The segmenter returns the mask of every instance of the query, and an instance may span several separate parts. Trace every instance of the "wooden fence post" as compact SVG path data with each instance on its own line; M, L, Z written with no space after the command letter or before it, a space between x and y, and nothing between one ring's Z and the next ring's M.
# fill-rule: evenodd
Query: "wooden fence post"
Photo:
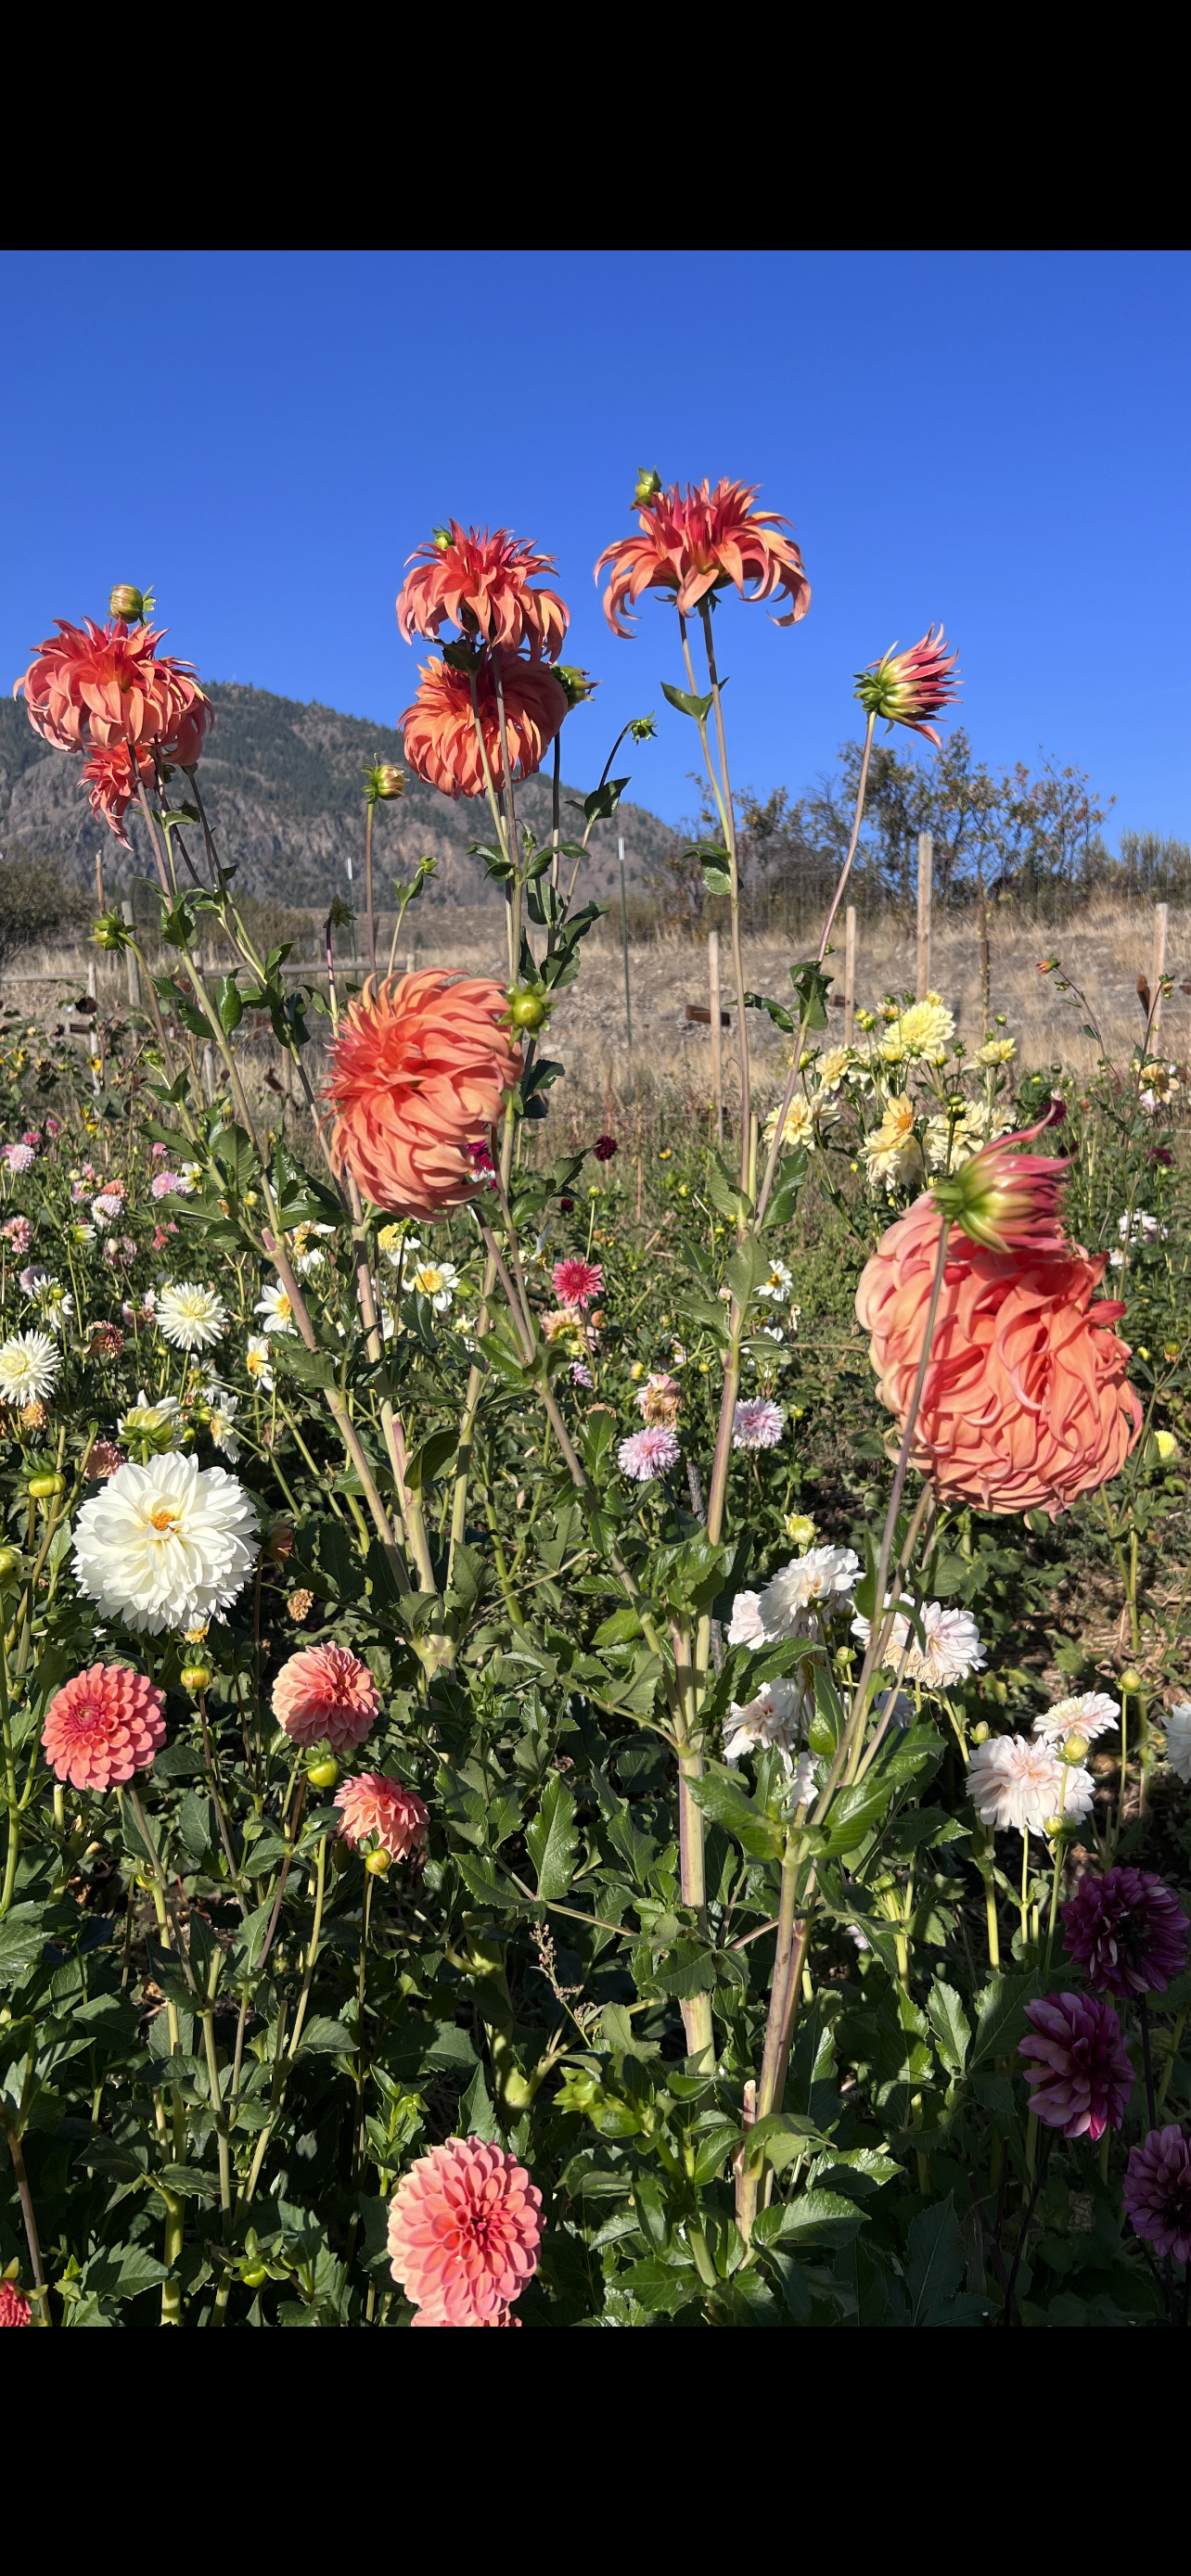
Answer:
M854 907L850 906L846 909L845 930L844 1044L850 1046L854 1043L855 1015L856 912Z
M723 1122L719 945L718 932L713 930L708 935L709 992L710 1012L712 1085L712 1105L715 1117L717 1144L723 1143Z
M1165 902L1155 905L1153 963L1151 981L1151 1003L1150 1038L1151 1044L1156 1038L1160 1027L1162 1010L1161 980L1164 975L1169 906Z
M931 927L933 846L932 835L924 832L918 835L917 938L917 972L916 995L919 1001L923 1000L931 988Z

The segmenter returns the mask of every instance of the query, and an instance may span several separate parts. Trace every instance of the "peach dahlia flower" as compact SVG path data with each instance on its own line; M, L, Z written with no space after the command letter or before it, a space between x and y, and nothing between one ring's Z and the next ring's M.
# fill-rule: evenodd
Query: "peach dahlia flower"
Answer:
M487 785L468 673L445 662L431 661L421 667L416 698L399 719L407 762L420 777L453 799L483 795ZM507 742L514 774L523 779L536 774L570 707L566 689L546 664L500 656ZM498 701L491 660L478 662L474 674L483 744L495 789L500 793L505 783Z
M499 1118L504 1092L519 1080L523 1058L507 1026L499 1025L508 1003L502 987L483 979L453 981L438 969L426 971L375 987L369 981L339 1022L327 1095L333 1114L331 1150L337 1169L347 1168L372 1204L387 1211L431 1220L475 1195L485 1182L470 1149Z
M389 2207L388 2248L393 2274L419 2312L415 2321L420 2326L482 2327L509 2324L508 2310L538 2267L541 2194L512 2154L473 2137L452 2139L419 2158L401 2182Z
M627 637L632 630L621 623L620 610L632 607L649 587L675 593L674 604L683 615L693 612L708 593L733 583L742 597L762 601L780 590L790 598L790 612L775 622L792 625L806 614L812 596L798 545L777 532L789 524L781 515L753 508L758 488L722 479L713 489L709 483L661 488L639 510L640 536L620 539L605 549L594 567L597 582L602 568L611 566L611 578L603 599L604 612L615 633Z
M396 603L399 630L405 643L412 643L415 634L436 639L444 621L456 624L465 635L486 645L499 645L514 651L527 642L532 657L553 661L561 650L569 622L569 611L556 592L531 587L533 576L556 570L554 559L527 542L517 542L508 530L465 530L454 521L407 560L418 568L408 573Z
M88 617L82 627L57 619L58 636L44 640L13 693L24 695L33 728L55 747L68 750L109 749L115 745L153 746L163 759L193 764L214 714L211 705L183 662L155 653L162 632L141 624L131 629L121 618L100 626Z
M41 1738L47 1759L58 1780L100 1794L131 1779L137 1770L149 1767L165 1739L164 1694L142 1674L122 1666L97 1664L66 1683L50 1701Z
M367 1736L379 1710L379 1693L368 1666L344 1648L330 1643L291 1655L273 1684L272 1706L279 1723L292 1742L304 1747L327 1741L335 1752L356 1746Z
M1125 1375L1130 1352L1112 1328L1126 1311L1120 1301L1092 1299L1105 1271L1106 1255L1090 1258L1078 1247L999 1254L972 1242L953 1225L933 1344L916 1430L913 1462L947 1502L965 1502L1002 1514L1043 1507L1053 1517L1080 1494L1098 1489L1119 1472L1141 1432L1142 1408ZM882 1403L904 1424L920 1359L939 1243L940 1211L928 1193L888 1230L862 1274L856 1296L856 1316L870 1335L870 1354Z
M400 1860L425 1841L429 1819L424 1801L394 1778L381 1773L359 1774L342 1782L333 1803L341 1812L340 1835L354 1851L373 1836L393 1860Z

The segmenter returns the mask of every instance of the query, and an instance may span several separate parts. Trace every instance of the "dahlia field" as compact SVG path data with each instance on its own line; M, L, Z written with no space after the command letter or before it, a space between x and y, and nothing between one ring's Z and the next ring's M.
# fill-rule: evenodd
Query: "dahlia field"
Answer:
M451 522L416 553L397 605L401 636L431 650L402 723L407 764L476 811L476 846L506 905L508 981L393 971L376 946L372 814L404 784L392 765L365 780L363 987L334 972L302 988L255 948L201 794L211 704L132 587L40 644L17 690L119 844L133 809L155 867L162 950L147 955L121 909L96 920L99 949L136 951L142 998L73 1055L11 1010L0 1033L0 1681L5 1816L0 1824L0 2325L19 2326L1185 2327L1191 2278L1191 2070L1185 1881L1191 1864L1186 1355L1191 1332L1182 1083L1160 1046L1160 990L1132 1062L1102 1062L1091 1083L1023 1066L997 1023L966 1047L944 995L875 994L842 1033L830 1010L846 864L816 945L775 997L746 990L718 627L750 607L792 627L811 598L789 526L742 484L669 488L640 476L636 528L600 558L611 632L662 643L656 685L697 741L720 831L697 855L727 914L740 1081L726 1121L643 1150L609 1131L565 1152L548 1022L598 911L574 898L592 822L616 811L622 735L582 810L539 847L518 821L517 784L550 763L590 678L562 661L569 615L537 546ZM957 690L942 628L862 669L856 848L876 725L936 734ZM236 1043L245 1010L270 1016L281 1079ZM763 1011L786 1038L778 1093L747 1040ZM1079 985L1048 956L1058 1026Z

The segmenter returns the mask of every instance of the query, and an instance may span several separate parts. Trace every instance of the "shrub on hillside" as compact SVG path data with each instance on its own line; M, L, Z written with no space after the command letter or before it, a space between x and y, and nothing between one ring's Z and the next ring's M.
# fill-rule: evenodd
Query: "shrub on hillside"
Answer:
M34 942L67 936L77 937L90 925L94 909L84 892L66 881L52 861L27 855L16 846L0 862L0 964Z

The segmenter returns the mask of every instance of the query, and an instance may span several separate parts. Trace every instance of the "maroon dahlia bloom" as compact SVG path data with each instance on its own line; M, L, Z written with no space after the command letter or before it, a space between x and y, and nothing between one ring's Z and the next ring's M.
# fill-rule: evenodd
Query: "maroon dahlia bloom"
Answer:
M1150 2242L1161 2256L1172 2254L1181 2262L1191 2261L1191 2145L1183 2128L1173 2124L1150 2132L1143 2143L1131 2149L1123 2191L1124 2208L1138 2236Z
M1166 1989L1171 1978L1181 1973L1186 1964L1189 1922L1176 1895L1158 1875L1119 1865L1099 1877L1085 1876L1072 1899L1063 1906L1064 1942L1068 1954L1084 1971L1095 1992L1125 1998Z
M1029 2107L1044 2125L1061 2130L1065 2137L1086 2136L1094 2144L1108 2127L1120 2130L1134 2082L1134 2071L1125 2046L1118 2016L1112 2006L1093 1996L1063 1992L1028 2004L1025 2009L1031 2032L1019 2043L1019 2054L1041 2061L1025 2070L1027 2082L1035 2087Z
M618 1149L617 1140L609 1134L604 1133L596 1139L592 1150L596 1159L601 1162L607 1162L615 1155Z

